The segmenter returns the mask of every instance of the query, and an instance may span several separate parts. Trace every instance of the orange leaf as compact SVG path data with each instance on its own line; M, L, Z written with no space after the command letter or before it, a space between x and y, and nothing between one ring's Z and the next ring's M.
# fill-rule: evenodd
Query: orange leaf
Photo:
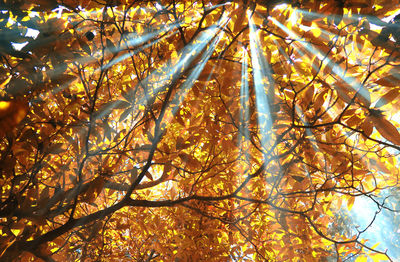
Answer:
M294 175L290 176L295 180L300 183L304 180L305 177L301 176Z
M352 101L352 97L350 96L352 92L351 88L346 87L343 83L341 83L333 85L336 90L338 95L344 102L349 103Z
M328 89L325 89L317 95L315 99L314 106L315 110L317 110L321 108L321 107L324 103L326 98L325 99L325 95L328 91Z
M10 101L0 101L0 136L1 136L13 130L25 117L28 111L28 107L27 103L21 100L14 100Z
M366 136L370 136L373 130L373 126L370 120L371 119L366 118L361 124L360 127L362 131L363 131Z
M360 118L356 115L353 116L346 121L348 122L346 122L348 126L358 126L358 124L363 120Z
M374 82L374 83L385 86L390 87L395 87L399 86L397 78L391 75L388 75L388 76L381 78L378 80Z
M51 154L58 154L66 151L65 147L64 149L63 146L65 144L61 143L56 143L51 145L47 148L47 152Z
M380 107L385 105L393 101L399 94L399 90L397 89L393 89L388 92L383 96L376 102L375 107L379 108Z
M147 171L145 174L146 177L152 181L154 180L151 173Z
M100 177L97 177L89 183L89 187L88 188L84 193L81 199L83 201L88 203L92 203L99 195L104 187L105 181L103 177L99 176Z
M245 9L237 9L239 13L238 15L237 13L237 18L235 23L234 25L233 32L236 33L240 31L246 24L244 22L245 16L246 14Z
M350 197L347 203L347 207L349 211L351 210L354 204L355 198L356 197Z
M306 91L304 95L304 103L309 104L312 100L314 93L314 87L312 84Z
M386 139L393 143L393 144L400 145L400 134L395 126L387 120L385 119L381 116L369 116L372 121L372 122L380 134Z

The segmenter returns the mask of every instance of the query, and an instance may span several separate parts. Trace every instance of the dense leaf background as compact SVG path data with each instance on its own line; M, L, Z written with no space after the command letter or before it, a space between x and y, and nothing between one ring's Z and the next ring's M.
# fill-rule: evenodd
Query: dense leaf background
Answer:
M31 1L2 0L0 8L0 261L11 261L197 261L393 261L398 258L399 238L398 194L400 135L399 131L400 19L397 0L206 1L50 0ZM387 241L380 243L374 234L377 225L389 232Z

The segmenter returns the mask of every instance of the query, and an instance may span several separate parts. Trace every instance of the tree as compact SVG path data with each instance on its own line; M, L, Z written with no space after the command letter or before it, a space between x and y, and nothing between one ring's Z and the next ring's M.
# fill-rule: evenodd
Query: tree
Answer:
M105 1L51 0L31 1L8 0L1 2L0 23L1 94L0 111L0 184L0 256L2 261L31 261L39 258L45 261L85 260L90 261L341 261L355 258L359 261L392 259L372 241L362 238L365 229L347 230L343 210L351 210L356 198L366 197L374 201L379 209L397 212L380 194L387 189L396 190L398 186L398 155L400 148L400 124L398 120L399 68L397 1L330 0L322 1L213 1L147 1L109 0Z

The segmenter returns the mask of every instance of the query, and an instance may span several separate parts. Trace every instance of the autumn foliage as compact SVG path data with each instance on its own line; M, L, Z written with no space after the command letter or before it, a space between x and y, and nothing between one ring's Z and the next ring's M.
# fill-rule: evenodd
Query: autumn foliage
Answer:
M205 261L344 261L348 259L382 261L392 259L372 241L363 238L364 228L347 230L343 213L350 212L357 197L367 197L375 201L378 207L397 213L379 195L385 190L396 190L399 182L400 123L398 114L400 93L400 32L397 0L383 0L213 1L46 0L34 1L6 0L0 4L0 261Z

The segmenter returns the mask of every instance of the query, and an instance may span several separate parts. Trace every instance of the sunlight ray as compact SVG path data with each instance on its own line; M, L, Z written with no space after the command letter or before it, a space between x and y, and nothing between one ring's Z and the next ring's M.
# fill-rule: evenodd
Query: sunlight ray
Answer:
M271 71L265 57L263 55L263 50L261 46L258 38L258 34L256 31L256 26L249 15L250 43L251 59L253 71L254 84L256 99L256 103L258 114L258 120L260 128L261 144L264 149L268 148L271 143L272 135L271 137L272 126L272 122L270 106L273 100L274 92L273 88L274 86L274 81L272 77ZM268 87L268 93L266 92L265 87ZM264 152L264 158L268 158L267 157Z
M354 21L355 22L359 21L360 18L365 16L363 16L355 14L345 14L341 15L335 14L330 14L311 12L307 10L297 9L293 9L294 12L304 15L303 16L302 18L307 20L308 21L319 21L325 19L327 19L332 20L345 18L345 19Z
M316 29L320 32L320 36L319 34L318 39L321 38L326 41L330 41L333 36L337 36L337 34L332 31L328 31L324 29L319 27L315 27L315 25L313 25L313 23L309 26L304 25L300 23L296 25L305 32L307 32L314 29L315 30ZM292 25L295 24L294 19L298 19L297 11L298 10L294 9L292 14L290 15L288 20ZM267 16L264 15L258 12L255 12L256 15L263 19L267 19L271 20L271 17ZM295 36L289 34L289 36L290 36L295 39L297 37L293 37Z
M248 58L247 51L243 46L243 52L242 50L243 55L242 62L241 76L242 76L241 82L240 97L240 111L239 132L238 145L243 151L244 147L244 142L250 140L250 135L248 123L250 119L250 113L248 105L249 101L249 94L248 71Z
M181 50L179 51L178 60L175 65L171 66L172 60L169 61L163 64L158 71L163 72L163 73L156 86L154 86L152 92L148 94L146 94L136 102L136 106L145 105L150 102L152 98L156 96L160 92L164 91L168 86L171 83L177 79L183 72L201 53L213 38L215 38L210 47L202 56L200 62L190 74L183 85L183 94L179 97L175 97L172 103L176 105L179 105L181 101L202 71L206 63L211 56L216 46L222 37L224 31L220 30L219 36L215 37L220 25L226 26L227 22L227 18L225 17L219 21L218 25L211 26L206 30L200 33L194 41L186 46ZM144 79L141 81L140 85L146 86L150 85L150 79L158 74L155 70ZM174 110L177 110L177 106Z
M333 14L325 15L327 14L312 12L307 10L297 9L292 10L303 15L303 19L305 19L308 21L318 21L322 20L326 18L330 18L334 20L336 19L343 18L354 22L358 22L364 19L365 19L370 23L376 26L386 26L387 24L396 14L383 18L382 19L376 16L374 16L366 14L355 14L357 13L338 15Z
M156 43L177 33L177 30L169 32L169 33L158 38L148 43L139 49L137 49L132 52L124 54L111 61L107 64L102 67L96 68L95 71L98 71L110 68L112 66L134 55L143 49L147 48ZM130 42L130 47L131 47L145 43L151 39L162 33L168 32L168 28L163 30L159 30L155 32L147 34L134 40L135 41ZM119 103L109 103L105 105L98 111L102 113L96 115L96 118L101 118L110 113ZM51 93L57 93L69 87L71 82L67 82L60 86L56 89L51 91ZM93 56L94 57L83 57L77 60L77 62L85 63L93 61L97 59ZM46 94L39 94L36 99L42 98L50 93ZM169 29L177 28L174 26ZM58 74L62 74L61 70Z
M205 39L204 46L202 44L200 51L205 48L208 42L214 38L207 50L204 53L201 58L199 63L189 75L181 87L183 92L179 95L176 95L173 100L171 104L180 105L195 82L203 70L206 64L209 60L218 44L225 34L223 30L219 30L219 32L216 36L216 34L219 28L215 27L211 29L211 32L206 32L207 38ZM172 115L175 115L179 107L177 106L172 109ZM224 28L226 24L227 20L223 26Z
M161 66L160 70L154 71L150 74L138 84L146 87L151 85L151 79L155 77L163 77L158 81L157 86L153 86L149 89L149 93L145 93L141 98L137 98L135 102L135 108L132 108L132 113L136 109L147 104L160 92L166 89L169 84L182 74L182 70L191 64L207 45L212 38L214 38L219 27L215 25L204 31L190 44L180 51L178 55L179 59L177 63L173 66L171 66L172 60L165 63ZM213 43L210 49L203 55L201 64L196 67L189 76L184 85L182 97L186 94L203 69L205 64L209 59L217 44L222 37L222 34L220 34ZM94 116L99 119L109 114L119 103L123 103L120 100L115 103L107 103L102 106ZM173 103L180 103L182 98L175 98ZM162 76L158 75L159 71L163 72ZM176 106L175 110L177 110Z
M191 73L183 85L181 96L174 99L174 103L179 104L187 93L203 69L205 65L211 56L216 46L223 36L223 32L221 29L218 37L214 37L220 25L226 26L228 20L225 16L218 24L210 27L206 30L200 33L198 37L191 43L185 46L178 54L178 61L175 65L171 66L172 58L168 63L164 63L161 67L162 72L164 72L162 76L157 76L158 73L154 71L138 84L147 86L151 84L149 78L162 77L162 79L150 92L137 100L135 104L137 108L147 103L159 92L165 89L173 78L179 77L184 69L190 65L203 51L202 51L208 44L212 38L215 38L206 52L202 56L200 62ZM162 30L143 35L136 39L131 39L128 43L129 47L137 46L146 43L141 49L149 47L165 38L177 33L177 29L178 23L173 26L167 27ZM110 113L122 101L114 101L116 102L106 103L99 109L94 112L93 117L96 119L101 119ZM107 69L140 51L136 49L134 54L130 53L122 55L104 66L95 69L96 71ZM80 62L86 63L95 60L95 56L83 57ZM69 86L70 82L61 85L57 90L51 90L57 93L63 90ZM169 33L157 39L150 40L165 32ZM91 147L94 145L86 145L93 150L100 150ZM81 129L79 133L83 134L85 129ZM173 113L176 113L177 107L175 107ZM37 96L42 98L44 94ZM110 51L117 51L115 50L107 50Z
M355 91L363 97L364 99L369 100L370 95L369 92L356 78L344 75L347 73L338 64L334 62L328 57L323 54L319 49L314 47L311 44L300 41L299 42L305 49L311 53L317 54L320 56L325 57L326 61L327 61L326 66L330 67L333 73L346 83ZM276 25L286 32L291 35L295 38L299 38L296 33L290 30L285 26L273 18L270 18Z
M177 29L182 22L178 22L167 25L161 29L157 29L156 31L143 34L130 34L125 37L125 45L119 48L113 47L105 47L104 51L108 51L112 53L117 53L121 51L128 50L134 47L137 47L143 44L146 44L139 48L133 50L133 53L127 53L120 56L101 67L96 70L101 70L106 69L122 61L155 44L166 38L178 33ZM83 63L91 62L97 59L95 55L92 57L83 57L82 60ZM102 55L103 50L98 50L97 55Z
M136 49L131 52L124 54L113 60L99 69L105 69L109 68L118 63L126 59L135 55L139 52L161 41L162 40L171 36L178 33L178 31L172 31L165 35L153 40L142 47ZM148 40L146 39L150 39L154 37L155 36L152 33L146 36L150 36L142 39L136 39L128 46L127 44L127 48L132 48L132 47L140 45L147 42ZM120 50L124 50L122 48L122 46ZM114 53L117 50L113 50Z
M142 34L138 35L137 33L132 33L127 35L126 37L127 41L126 43L126 47L132 47L137 46L150 40L160 35L161 34L169 32L172 30L176 30L178 27L182 25L183 21L178 21L180 22L177 22L165 25L161 28L154 31L155 32L150 32L144 35Z
M175 29L179 26L179 22L170 26L166 26L164 29L160 29L150 33L139 36L135 34L136 38L133 39L133 35L130 35L130 39L125 47L119 48L119 51L117 49L105 47L105 51L116 52L144 44L147 43L141 47L113 59L108 63L102 66L95 69L95 71L105 70L111 67L136 54L142 50L147 48L179 32ZM86 56L76 59L73 63L82 63L82 64L94 62L97 58L95 53L93 56ZM61 75L65 73L65 69L61 65L52 69L52 77L57 77L57 75ZM69 86L73 80L63 84L56 89L51 91L53 93L57 93L63 90ZM34 100L47 95L42 93L37 96ZM100 54L104 51L98 50L97 55L102 55ZM161 36L160 34L165 34ZM151 41L148 43L146 42Z

